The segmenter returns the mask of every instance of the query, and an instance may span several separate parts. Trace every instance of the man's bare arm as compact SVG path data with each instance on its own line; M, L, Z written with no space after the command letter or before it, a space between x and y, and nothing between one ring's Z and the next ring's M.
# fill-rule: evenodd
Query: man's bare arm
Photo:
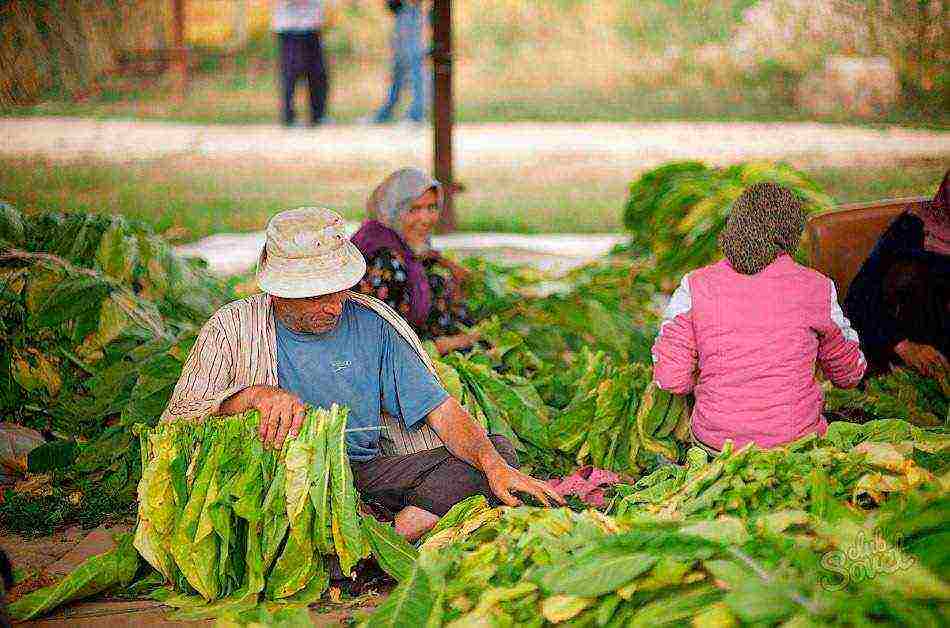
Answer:
M510 466L497 451L489 439L486 432L455 399L450 397L428 415L427 422L439 436L449 451L457 457L467 462L484 473L494 494L505 503L512 506L520 504L520 500L512 494L513 491L524 492L532 495L545 505L551 505L551 500L563 505L564 501L555 491L546 484L527 475Z

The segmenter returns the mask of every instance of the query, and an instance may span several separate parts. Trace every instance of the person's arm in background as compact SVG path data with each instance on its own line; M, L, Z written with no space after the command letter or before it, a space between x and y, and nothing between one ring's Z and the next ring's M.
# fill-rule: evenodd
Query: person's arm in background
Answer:
M923 225L919 218L908 213L904 213L896 219L884 233L850 285L844 304L844 311L860 337L863 348L874 367L881 370L900 353L899 345L907 339L900 334L900 323L892 311L885 305L884 290L884 279L894 262L921 247L923 239Z
M692 391L695 385L695 373L698 361L698 353L692 317L692 299L689 286L689 273L682 280L680 285L675 291L665 311L658 335L651 350L654 364L654 379L658 387L674 394L686 394Z
M837 292L833 281L828 279L827 301L822 304L815 330L819 341L817 360L824 375L838 388L851 388L857 386L863 377L867 367L866 360L861 350L859 337L844 314L837 300Z
M442 336L438 336L431 339L434 344L439 355L443 356L454 351L470 348L481 338L476 332L471 333L463 333L454 335Z

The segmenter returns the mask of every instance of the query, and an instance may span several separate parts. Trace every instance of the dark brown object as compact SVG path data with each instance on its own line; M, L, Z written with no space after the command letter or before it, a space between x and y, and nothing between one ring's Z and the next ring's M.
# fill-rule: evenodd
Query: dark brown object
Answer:
M453 172L453 152L452 141L454 114L453 91L452 26L451 6L452 0L434 0L433 45L434 119L434 177L443 184L445 195L445 203L438 228L439 232L449 232L455 229L456 223L453 198L457 189L454 183Z
M804 243L812 267L834 280L839 302L844 302L850 284L873 249L878 240L894 219L912 206L923 204L931 199L925 198L905 198L846 205L840 209L811 216L807 222Z
M173 8L173 39L172 66L176 84L176 91L179 97L184 97L188 88L188 56L185 44L185 0L172 0Z
M365 462L351 461L355 485L362 498L375 508L387 511L393 515L408 506L414 506L442 517L453 505L473 495L484 495L494 505L500 504L492 491L484 474L474 467L453 455L444 447L401 456L382 456ZM518 468L518 454L509 440L502 435L490 435L489 438L496 449L509 465Z

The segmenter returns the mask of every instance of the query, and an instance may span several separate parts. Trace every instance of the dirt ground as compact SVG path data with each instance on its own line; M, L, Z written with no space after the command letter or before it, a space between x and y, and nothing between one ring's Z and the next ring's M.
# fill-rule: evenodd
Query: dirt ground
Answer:
M52 584L73 570L86 559L114 548L113 534L130 530L129 526L104 527L83 531L78 525L59 531L48 537L28 538L0 533L0 546L7 552L20 581L9 593L8 599L12 601L31 591ZM137 626L168 628L183 626L212 625L212 621L185 621L168 619L167 614L171 610L152 600L107 599L100 597L64 606L42 620L23 622L17 625L47 628L121 628ZM311 619L318 628L343 625L353 618L355 614L369 612L383 600L389 591L384 588L371 588L356 599L325 602L311 609Z

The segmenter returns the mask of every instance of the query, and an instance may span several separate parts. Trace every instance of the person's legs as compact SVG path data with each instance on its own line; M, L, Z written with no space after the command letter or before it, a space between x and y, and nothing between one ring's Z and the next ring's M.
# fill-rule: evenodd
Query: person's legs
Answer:
M283 124L289 126L293 124L295 119L294 104L294 96L298 73L300 51L297 40L291 33L277 33L280 57L279 64L281 95L281 120Z
M322 39L320 31L315 31L307 35L308 54L307 65L307 74L310 98L311 124L319 124L325 117L329 91L329 76L322 44Z
M403 11L410 11L402 36L402 54L408 68L408 72L412 90L412 101L408 115L409 119L418 122L424 121L426 113L426 98L425 55L423 47L422 11L417 5L413 5Z
M426 116L426 106L427 102L426 93L426 80L424 66L424 59L421 53L412 59L410 63L409 73L412 87L412 102L408 114L409 119L416 122L421 122L425 120Z
M408 504L440 516L444 515L452 506L465 499L474 495L483 495L496 506L500 503L492 492L485 475L480 471L460 459L450 455L439 465L433 468L408 494ZM500 435L493 435L489 437L500 455L512 466L518 467L517 454L508 439Z
M401 456L384 457L365 462L353 463L354 482L357 489L366 501L376 504L396 514L396 528L407 534L421 535L433 526L453 505L472 495L481 494L498 504L497 500L493 495L484 474L451 454L444 446L432 450ZM517 455L509 440L498 434L489 436L496 449L509 464L518 465Z
M950 318L948 314L948 299L950 295L950 281L946 268L940 269L937 264L916 260L902 260L894 264L884 278L883 305L898 323L900 336L913 342L933 346L944 354L950 346Z
M392 43L393 51L393 56L391 70L391 79L389 91L386 100L382 106L376 113L373 120L378 123L388 122L392 119L394 110L398 103L401 91L406 75L406 67L403 58L398 49L399 41L395 35Z

